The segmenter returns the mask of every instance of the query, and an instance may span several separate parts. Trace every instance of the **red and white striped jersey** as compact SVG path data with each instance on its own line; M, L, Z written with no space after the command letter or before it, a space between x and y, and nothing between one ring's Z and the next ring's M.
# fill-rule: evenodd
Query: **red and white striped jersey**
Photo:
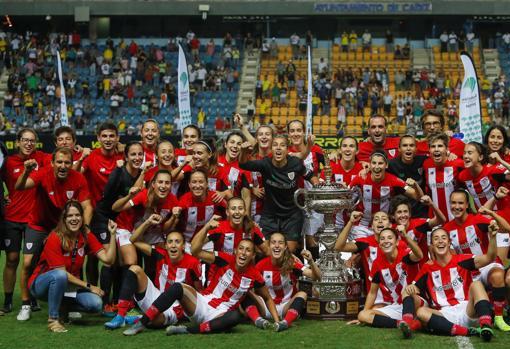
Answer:
M324 162L324 156L323 151L321 147L317 145L313 145L311 150L307 156L303 161L304 167L305 165L306 170L305 174L307 175L311 173L315 175L319 175L320 171L320 164ZM299 181L299 187L311 188L312 184L307 180L302 177ZM289 153L297 153L301 151L294 146L289 146Z
M487 201L495 196L495 192L500 183L504 182L505 178L506 169L499 166L484 165L482 171L478 176L474 177L468 168L463 170L459 173L458 181L464 185L473 198L475 205L477 209L484 205Z
M453 255L449 263L445 266L438 265L437 261L431 260L422 266L416 278L415 282L418 287L427 294L432 302L434 307L439 309L446 306L452 306L458 304L463 301L468 300L469 292L469 288L472 282L472 271L477 269L474 266L473 255L467 254Z
M360 225L369 226L373 214L379 211L388 212L391 198L397 194L405 192L406 183L397 177L389 173L385 173L384 179L379 182L374 182L369 174L365 179L359 176L355 177L350 184L350 187L360 187L362 198L358 206L358 211L363 212L363 216L360 221Z
M453 216L450 211L450 195L455 189L455 182L464 165L462 160L458 159L451 161L447 161L443 166L436 166L432 160L433 159L426 159L423 165L425 176L428 193L429 193L434 203L436 203L441 212L449 219L453 219Z
M184 252L183 258L175 264L173 264L166 250L158 247L155 247L155 254L153 250L153 256L157 258L156 269L155 285L162 293L174 283L185 283L193 287L195 281L201 281L202 269L201 264L198 259Z
M234 196L238 196L241 195L241 190L243 186L243 178L249 175L249 171L247 171L240 169L238 160L232 161L233 162L228 162L225 155L220 155L218 158L218 165L226 175L230 184L230 188L233 192Z
M214 214L219 214L218 207L226 208L226 202L224 201L219 204L215 204L212 199L215 192L208 190L205 200L201 201L197 201L193 196L191 192L188 192L181 196L178 206L182 208L181 216L179 222L180 231L183 231L186 241L190 242L196 233L212 218Z
M296 287L298 278L302 275L302 273L306 268L300 261L294 261L294 265L292 271L287 275L282 275L279 267L274 265L273 265L270 255L257 263L256 268L262 275L266 286L275 304L287 303L297 291Z
M359 173L364 168L360 162L356 162L353 168L348 171L343 168L340 162L334 163L336 162L330 162L331 172L332 170L332 176L331 180L335 183L344 183L349 186L352 181ZM320 178L325 180L325 174L323 169L320 174Z
M448 221L443 227L449 234L451 242L451 245L457 254L465 254L482 255L487 252L489 243L488 232L488 227L490 223L490 219L480 214L469 214L465 222L461 224L458 223L454 220Z
M242 301L250 289L255 288L259 288L264 286L264 281L258 270L251 264L247 266L245 270L241 272L237 270L235 262L235 257L221 252L215 252L215 259L214 264L216 271L211 279L211 281L207 287L202 293L204 295L214 295L208 304L214 308L223 307L226 311L236 309Z
M228 178L228 173L224 167L218 166L214 174L209 172L207 175L208 183L208 189L211 191L223 191L231 188L231 184ZM193 170L192 166L187 165L181 170L188 178ZM188 192L190 189L186 187L183 191Z
M178 148L174 150L174 153L177 165L180 166L185 161L186 157L188 154L186 150L187 149L180 148Z
M254 226L251 233L247 233L242 229L234 229L228 220L219 221L219 227L209 231L207 234L208 239L214 243L214 251L220 251L232 255L242 239L252 239L256 246L262 245L266 239L258 227Z
M418 262L414 262L410 259L409 255L411 251L409 248L404 249L400 248L398 251L397 257L392 264L387 259L384 254L381 253L375 261L372 268L371 278L372 282L378 284L382 294L384 302L388 304L397 303L401 304L402 300L401 294L404 288L413 281L417 274L419 269L419 265Z
M408 228L407 229L407 233L418 245L423 253L423 257L419 264L425 263L429 259L428 252L428 245L429 243L428 238L428 234L431 230L429 223L429 219L419 218L410 219ZM396 225L393 226L395 229Z
M373 265L378 256L381 252L377 241L374 234L370 236L361 238L355 240L355 243L358 249L357 253L360 253L362 266L365 277L365 281L366 291L369 292L371 284L370 277ZM398 249L407 249L407 244L403 241L399 239L398 245Z

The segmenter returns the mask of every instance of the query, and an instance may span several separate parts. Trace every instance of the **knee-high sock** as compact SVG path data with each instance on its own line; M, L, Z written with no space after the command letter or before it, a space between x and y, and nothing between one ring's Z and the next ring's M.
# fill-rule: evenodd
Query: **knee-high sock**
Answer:
M128 269L124 275L124 277L120 291L119 299L118 304L118 314L125 317L128 311L130 310L134 295L136 291L137 287L137 277L135 273Z
M103 304L110 304L110 296L112 283L113 273L112 266L109 266L103 265L100 272L100 286L104 293L103 298L102 296Z
M375 314L373 320L372 327L381 328L396 328L397 326L397 321L389 317L383 315Z
M494 312L496 316L502 316L504 308L507 302L506 301L506 287L494 287L493 290L492 294L493 296Z
M124 271L129 269L129 266L119 267L121 266L114 266L112 270L113 270L112 287L112 293L111 302L114 304L118 303L119 296L123 278Z
M488 300L480 300L474 305L476 314L479 316L479 320L480 326L492 326L492 313L490 303Z
M229 311L219 317L209 321L196 325L188 327L188 333L215 333L224 331L232 328L238 324L241 320L241 316L238 310L233 311Z
M402 320L408 323L414 319L415 315L415 307L414 300L412 296L408 296L403 299L402 304L403 302Z
M290 326L295 320L299 318L299 316L303 310L305 305L305 301L302 297L298 297L294 299L294 300L291 304L286 314L285 315L284 319L287 323Z
M427 325L430 330L435 333L444 335L461 336L465 336L468 332L468 328L454 324L445 318L438 315L432 314L432 315Z
M254 323L257 319L261 318L260 312L259 311L254 300L249 297L246 297L242 304L243 308L244 308L247 315Z
M152 304L142 317L140 321L145 326L151 321L158 315L166 310L177 300L181 300L184 293L182 285L179 283L175 283L159 296Z

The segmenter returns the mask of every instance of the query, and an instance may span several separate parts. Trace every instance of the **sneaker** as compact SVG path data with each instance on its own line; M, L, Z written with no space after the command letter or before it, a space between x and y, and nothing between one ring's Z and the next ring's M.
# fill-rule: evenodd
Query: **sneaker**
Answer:
M31 306L29 305L22 305L21 309L17 316L17 320L20 321L26 321L30 319L31 317L31 311L32 313Z
M79 312L69 312L68 314L68 318L72 321L81 320L83 317L81 313Z
M179 334L187 334L189 333L186 326L180 325L182 326L177 326L171 325L166 328L166 334L167 336Z
M125 326L126 322L124 317L120 315L117 314L111 321L105 323L104 325L106 329L112 330L120 328Z
M472 337L476 336L480 336L480 331L481 329L477 327L469 327L467 336Z
M494 319L494 326L500 330L504 332L509 332L510 330L510 325L507 324L504 319L503 316L495 316Z
M488 326L482 326L480 330L480 337L486 342L487 342L491 341L492 337L493 337L494 333L492 328Z
M263 329L265 330L270 328L271 327L271 323L266 319L264 319L260 317L260 318L257 319L254 324L255 324L255 326L261 329Z
M401 321L398 326L402 334L404 339L410 339L412 336L412 331L408 323L404 321Z
M143 331L144 331L145 327L141 322L142 321L137 321L136 323L129 328L123 331L123 335L128 336L133 336L138 334Z
M102 314L105 317L113 318L117 314L117 310L115 309L113 305L109 304L106 304L103 309Z
M140 318L141 320L142 315L128 315L123 319L125 319L125 323L128 325L132 325L136 323Z
M38 300L34 300L32 302L31 300L31 305L30 305L32 313L33 312L41 311L41 308L37 301Z
M288 323L284 320L274 323L273 327L275 332L280 332L288 329L289 328Z

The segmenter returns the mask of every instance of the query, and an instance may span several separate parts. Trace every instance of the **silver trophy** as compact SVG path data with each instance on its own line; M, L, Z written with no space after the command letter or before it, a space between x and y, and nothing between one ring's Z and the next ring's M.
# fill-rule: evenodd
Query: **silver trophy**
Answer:
M357 316L361 304L362 290L362 281L358 269L347 266L341 258L339 253L334 251L334 246L338 236L339 230L335 223L336 214L344 210L350 211L354 209L358 203L360 198L359 191L347 188L340 184L331 182L331 170L328 157L326 155L325 178L325 182L315 185L310 189L298 189L294 195L294 200L297 206L308 216L314 211L324 215L324 222L316 234L319 244L325 248L321 253L317 262L322 273L321 281L313 281L302 277L299 283L300 289L308 293L307 310L306 315L310 318L326 319L353 318Z

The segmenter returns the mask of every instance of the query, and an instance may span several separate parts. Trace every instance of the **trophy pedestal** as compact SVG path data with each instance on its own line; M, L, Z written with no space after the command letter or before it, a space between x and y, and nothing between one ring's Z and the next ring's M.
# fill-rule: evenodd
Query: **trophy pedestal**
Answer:
M363 289L363 284L361 280L350 281L346 282L327 282L313 281L302 278L299 282L299 290L306 292L308 296L305 315L306 319L333 320L349 320L356 319L359 312L364 304L364 297L362 297Z

